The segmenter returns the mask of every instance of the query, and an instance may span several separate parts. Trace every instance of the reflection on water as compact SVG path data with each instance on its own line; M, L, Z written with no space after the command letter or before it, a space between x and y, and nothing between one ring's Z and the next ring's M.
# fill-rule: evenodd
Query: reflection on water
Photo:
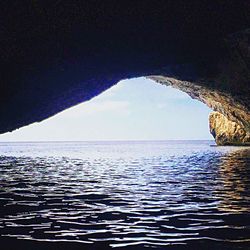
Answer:
M68 242L91 249L125 248L134 249L154 248L159 249L186 249L249 249L250 243L250 148L218 147L211 147L208 142L149 142L127 143L120 143L68 143L0 144L0 229L1 239L9 239L8 244L17 240L20 244L25 240L44 242Z
M249 148L247 149L241 149L221 157L222 161L218 171L221 180L222 186L217 189L214 193L220 198L220 202L218 205L219 210L237 213L250 212L249 200L250 194L249 195L250 189L250 152Z

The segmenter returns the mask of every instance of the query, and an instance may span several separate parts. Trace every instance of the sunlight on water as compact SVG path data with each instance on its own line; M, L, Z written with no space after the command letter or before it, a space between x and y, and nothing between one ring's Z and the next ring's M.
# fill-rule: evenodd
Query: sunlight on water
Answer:
M221 249L226 246L230 249L248 249L250 242L250 148L222 147L210 146L211 142L204 141L196 142L167 142L137 142L41 143L0 143L0 181L1 185L0 196L0 232L2 237L34 240L39 241L64 241L91 246L101 246L119 248L141 249L145 247L165 248L167 246L186 246L193 247L206 245L214 249Z

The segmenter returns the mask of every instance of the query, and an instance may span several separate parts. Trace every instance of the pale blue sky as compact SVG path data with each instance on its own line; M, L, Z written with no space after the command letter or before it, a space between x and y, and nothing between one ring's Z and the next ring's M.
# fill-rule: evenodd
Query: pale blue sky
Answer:
M208 116L211 110L200 102L192 99L186 94L178 90L156 83L151 80L144 78L135 78L121 81L116 85L89 101L78 105L64 111L39 123L35 123L6 134L0 135L0 141L49 141L100 140L142 140L203 139L213 139L209 132L208 125Z

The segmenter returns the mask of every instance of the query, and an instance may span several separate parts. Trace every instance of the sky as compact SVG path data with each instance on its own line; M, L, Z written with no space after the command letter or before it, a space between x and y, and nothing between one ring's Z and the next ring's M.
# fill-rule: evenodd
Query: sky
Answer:
M211 111L205 104L191 98L185 93L168 86L162 85L146 78L138 78L122 80L112 87L89 101L79 104L41 122L32 124L8 133L0 135L0 141L81 141L104 140L208 140L213 139L209 132L208 123L208 116Z

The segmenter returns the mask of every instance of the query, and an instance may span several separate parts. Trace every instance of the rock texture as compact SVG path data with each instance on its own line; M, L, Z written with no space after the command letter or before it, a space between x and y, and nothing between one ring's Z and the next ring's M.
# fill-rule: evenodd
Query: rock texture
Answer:
M220 90L209 87L209 84L202 82L197 81L197 82L182 81L170 77L162 76L148 76L148 78L153 80L164 85L171 86L185 92L193 98L198 100L202 102L215 111L217 111L226 116L228 120L235 122L248 131L250 130L250 113L248 107L241 104L240 100L237 100L231 93L227 93Z
M250 145L250 135L249 131L246 131L245 128L235 122L228 120L225 116L218 112L212 112L209 117L209 125L211 134L213 135L218 146L219 145Z
M197 84L185 81L182 81L167 77L163 76L149 76L148 78L165 85L171 86L185 92L193 98L198 100L204 103L209 107L217 112L212 112L209 118L210 131L216 141L217 145L249 145L250 141L250 114L249 110L232 96L232 94L219 91L219 90L212 89L204 84L197 85Z
M250 88L250 2L237 0L227 1L210 1L206 0L194 1L177 0L173 1L160 0L128 1L80 1L76 0L66 1L14 1L0 1L0 134L47 118L67 108L92 98L124 78L128 78L144 76L158 76L157 80L170 83L202 101L225 116L231 121L236 122L249 132Z

